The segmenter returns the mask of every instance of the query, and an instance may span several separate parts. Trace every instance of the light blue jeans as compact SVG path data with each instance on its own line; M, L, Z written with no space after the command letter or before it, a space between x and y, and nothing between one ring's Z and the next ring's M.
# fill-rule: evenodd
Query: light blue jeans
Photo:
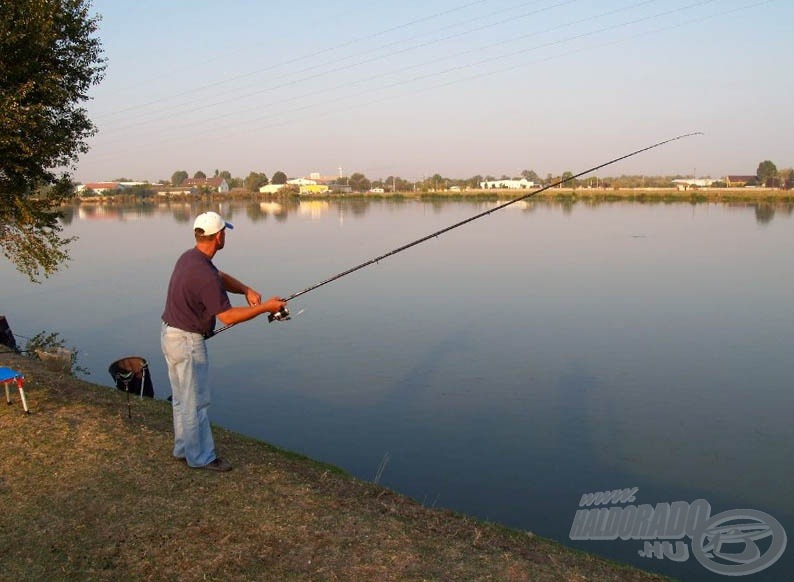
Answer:
M169 379L171 384L174 433L174 457L186 459L188 465L192 467L201 467L213 461L216 456L208 413L210 402L210 388L208 379L209 363L207 350L204 338L199 334L189 332L163 324L161 335L161 346L168 368Z

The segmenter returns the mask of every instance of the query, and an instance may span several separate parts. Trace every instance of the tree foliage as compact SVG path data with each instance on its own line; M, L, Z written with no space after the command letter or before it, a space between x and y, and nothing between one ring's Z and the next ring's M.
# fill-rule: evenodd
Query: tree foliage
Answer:
M769 160L765 160L760 163L757 169L756 176L759 183L767 187L774 186L777 178L777 168L775 164Z
M199 170L193 174L193 179L198 179L202 180L207 178L206 174L203 171Z
M398 176L388 176L384 181L383 185L386 190L392 192L406 192L412 190L413 188L412 184L408 181Z
M246 189L252 192L258 192L260 187L267 185L269 182L266 174L251 171L244 181L244 185Z
M172 175L171 180L171 186L180 186L184 180L188 178L189 176L188 172L184 170L175 171Z
M271 183L275 185L286 184L288 180L287 175L282 171L276 171L273 175L271 179Z
M790 168L787 168L780 171L781 177L781 181L784 188L788 189L792 189L794 186L794 169Z
M542 183L542 180L538 174L533 170L524 170L520 173L523 178L536 184Z
M86 140L97 131L81 104L88 99L88 89L103 79L105 67L100 40L94 36L100 17L89 15L89 4L83 0L1 0L0 5L0 245L6 257L34 282L54 273L69 259L68 247L73 238L63 238L57 207L74 194L70 176L80 155L88 150Z
M371 182L366 177L366 176L360 173L355 173L350 176L348 183L353 191L363 192L369 190L371 186Z

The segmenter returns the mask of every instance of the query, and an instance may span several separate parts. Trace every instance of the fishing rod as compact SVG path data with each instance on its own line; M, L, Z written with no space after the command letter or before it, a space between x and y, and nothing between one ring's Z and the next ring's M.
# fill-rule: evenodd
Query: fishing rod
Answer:
M503 203L415 240L332 276L322 281L286 297L283 301L288 302L292 300L357 271L429 240L440 236L456 228L460 227L499 210L580 177L636 155L672 142L697 135L703 135L703 132L692 132L673 137L642 148L603 163ZM285 306L280 311L269 315L268 321L285 321L290 319L290 312ZM208 339L234 326L236 324L228 324L208 333L204 338Z

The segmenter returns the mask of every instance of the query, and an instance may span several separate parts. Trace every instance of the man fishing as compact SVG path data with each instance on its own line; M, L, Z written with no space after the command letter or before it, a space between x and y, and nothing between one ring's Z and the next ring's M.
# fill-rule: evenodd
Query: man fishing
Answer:
M216 455L208 414L210 402L209 367L206 339L212 335L216 318L228 326L247 321L265 313L276 314L285 309L286 301L274 296L263 303L260 293L231 276L218 270L211 260L225 245L226 230L234 227L215 212L204 212L194 220L195 247L183 253L177 261L169 282L165 308L162 317L161 347L167 364L172 393L174 436L173 457L185 460L190 467L224 472L232 469L231 464ZM244 294L249 306L232 307L227 293Z

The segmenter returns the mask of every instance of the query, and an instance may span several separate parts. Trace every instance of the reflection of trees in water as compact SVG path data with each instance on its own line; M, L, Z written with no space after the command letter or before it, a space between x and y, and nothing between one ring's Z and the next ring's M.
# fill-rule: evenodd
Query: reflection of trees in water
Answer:
M259 203L254 202L246 205L246 214L250 220L254 223L260 222L266 220L268 217L269 213L265 211L261 208Z
M120 212L122 216L147 217L154 216L157 212L155 205L150 202L139 202L130 208L125 206L121 208Z
M73 222L75 213L75 206L67 206L69 207L64 207L59 210L61 214L60 219L61 223L65 225L69 225Z
M751 202L726 202L725 205L732 210L739 210L745 212L752 207L757 224L769 224L776 215L784 217L791 217L794 212L794 204L789 203Z
M794 205L790 204L756 204L754 206L756 221L760 224L767 224L778 214L783 216L790 217L794 214Z
M384 199L384 203L385 207L390 210L397 209L405 206L409 202L406 198L402 196L395 196Z
M69 226L79 215L94 217L100 215L114 214L120 217L148 217L158 214L171 214L175 222L182 224L191 223L200 212L215 211L234 223L234 214L242 210L253 223L264 221L271 217L279 222L285 222L289 214L307 210L313 203L317 205L314 213L321 214L336 210L337 214L361 218L366 216L376 203L392 212L411 204L425 204L435 213L440 213L450 204L470 204L472 216L509 201L492 196L486 197L439 197L413 198L399 196L371 199L366 197L310 199L289 198L223 201L179 199L123 203L70 205L61 208L62 216L61 223ZM752 206L757 224L769 224L776 215L790 218L794 213L794 204L789 202L779 203L742 201L720 202L674 201L660 199L610 200L591 198L551 197L541 197L516 201L506 208L531 213L540 208L557 208L567 215L571 215L576 205L582 205L586 208L627 204L692 204L693 208L702 205L717 204L746 213Z
M362 217L366 215L368 211L370 205L370 201L362 198L346 200L344 206L344 210L349 210L354 216L358 217Z
M189 222L194 220L193 213L190 207L176 207L172 209L172 215L175 221L180 224Z
M756 204L755 207L755 215L757 223L762 224L768 224L774 217L775 213L775 209L772 205L766 204Z

